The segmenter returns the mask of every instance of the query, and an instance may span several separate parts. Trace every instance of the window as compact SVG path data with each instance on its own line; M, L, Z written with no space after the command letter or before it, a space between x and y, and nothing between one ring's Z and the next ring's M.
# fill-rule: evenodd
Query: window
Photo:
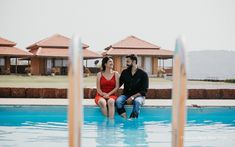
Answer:
M55 59L55 67L62 67L63 60L61 59Z
M45 71L46 69L46 74L50 74L51 73L52 63L52 59L49 58L45 60L46 62L46 66L45 69L46 67Z
M142 57L141 56L137 56L137 65L140 67L142 67Z
M121 57L122 67L126 67L126 56L123 56Z
M62 65L63 67L67 67L68 61L67 59L63 59L62 63L63 61Z
M47 59L47 68L50 69L52 68L52 59Z
M4 66L5 64L5 59L4 58L0 58L0 66Z

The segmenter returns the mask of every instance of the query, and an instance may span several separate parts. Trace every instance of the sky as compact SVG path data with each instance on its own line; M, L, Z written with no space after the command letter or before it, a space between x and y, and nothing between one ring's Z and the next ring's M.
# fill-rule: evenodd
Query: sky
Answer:
M28 46L35 42L48 37L56 33L70 37L76 34L82 37L82 42L88 44L91 50L100 51L106 47L123 39L130 35L133 35L147 41L162 47L164 49L174 50L175 41L178 36L183 36L186 40L187 51L208 50L224 50L235 51L235 0L82 0L0 0L0 36L8 39L17 43L17 47L24 49Z

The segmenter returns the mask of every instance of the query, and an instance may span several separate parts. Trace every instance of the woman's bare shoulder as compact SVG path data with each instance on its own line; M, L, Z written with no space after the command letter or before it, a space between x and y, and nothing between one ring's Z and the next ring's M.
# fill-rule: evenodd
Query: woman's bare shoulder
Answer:
M119 76L120 75L118 71L112 71L116 74L114 75L118 75Z
M98 72L97 75L97 77L100 77L101 76L101 72Z

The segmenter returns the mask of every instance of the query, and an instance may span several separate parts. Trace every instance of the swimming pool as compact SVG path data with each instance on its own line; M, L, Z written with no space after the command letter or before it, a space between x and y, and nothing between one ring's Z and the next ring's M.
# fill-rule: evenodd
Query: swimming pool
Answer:
M109 120L103 117L102 116L98 108L93 106L85 106L84 113L85 114L82 138L82 142L83 146L97 146L101 147L110 146L157 146L164 147L171 146L171 107L143 107L138 120L125 120L116 115L114 120ZM68 147L67 108L66 106L12 106L2 105L0 108L0 146L4 146L35 147L39 146L48 147ZM187 115L187 123L185 135L185 146L189 147L208 146L212 147L216 146L233 147L235 146L235 107L205 107L199 108L189 107ZM127 108L128 114L131 108Z

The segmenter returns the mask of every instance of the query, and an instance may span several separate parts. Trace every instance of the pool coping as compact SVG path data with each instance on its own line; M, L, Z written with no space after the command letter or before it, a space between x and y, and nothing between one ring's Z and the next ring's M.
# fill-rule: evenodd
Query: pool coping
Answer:
M68 99L50 99L26 98L0 98L0 105L68 105ZM186 106L193 106L195 107L200 106L235 106L235 100L213 100L209 99L199 100L195 100L190 99L192 100L187 100ZM146 99L145 101L145 105L143 106L171 106L172 104L172 100L160 99L152 100L154 99ZM88 106L96 106L93 99L84 99L83 101L83 105Z

